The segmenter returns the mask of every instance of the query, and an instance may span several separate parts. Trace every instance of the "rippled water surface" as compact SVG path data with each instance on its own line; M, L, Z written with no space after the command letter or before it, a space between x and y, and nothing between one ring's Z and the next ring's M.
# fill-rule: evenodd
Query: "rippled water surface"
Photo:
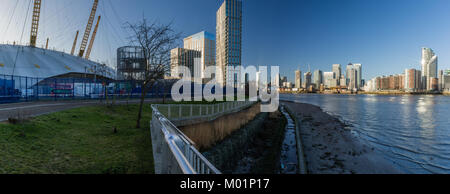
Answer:
M319 106L325 111L340 118L344 121L352 125L353 131L365 141L373 146L389 160L394 163L398 168L406 173L450 173L450 96L395 96L361 95L295 95L281 94L280 99L293 100L299 102L313 104Z

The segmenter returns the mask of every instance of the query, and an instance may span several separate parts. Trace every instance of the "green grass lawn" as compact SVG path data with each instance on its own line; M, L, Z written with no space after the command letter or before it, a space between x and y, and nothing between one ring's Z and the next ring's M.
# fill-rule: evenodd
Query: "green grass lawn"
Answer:
M151 118L151 110L150 105L145 105L141 128L136 130L135 125L138 105L121 105L108 108L104 106L84 107L37 117L22 124L13 125L13 124L0 123L0 173L27 174L31 173L58 174L109 174L123 174L127 173L138 174L154 172L151 140L149 126ZM118 130L114 134L114 128Z

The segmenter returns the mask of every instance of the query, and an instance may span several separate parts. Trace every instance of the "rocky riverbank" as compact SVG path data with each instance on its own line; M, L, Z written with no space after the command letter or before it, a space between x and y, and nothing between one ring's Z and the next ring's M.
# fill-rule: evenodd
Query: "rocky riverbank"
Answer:
M303 145L308 173L315 174L394 174L401 173L390 162L385 159L371 147L362 143L359 139L354 136L347 125L343 123L338 119L326 113L319 107L313 105L283 101L282 103L291 111L300 123L300 133Z

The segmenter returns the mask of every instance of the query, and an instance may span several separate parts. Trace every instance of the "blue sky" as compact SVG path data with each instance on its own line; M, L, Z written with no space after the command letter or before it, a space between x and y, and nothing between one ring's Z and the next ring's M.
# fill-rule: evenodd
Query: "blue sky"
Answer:
M279 65L281 73L293 81L294 71L299 68L304 72L309 64L313 70L331 71L331 64L338 63L344 66L350 62L363 64L363 78L369 79L375 76L401 73L406 68L420 68L420 47L431 47L439 57L439 69L450 69L450 0L283 0L243 0L243 54L242 59L244 65ZM203 30L215 33L215 14L220 4L220 0L100 0L98 14L103 16L92 55L92 59L115 65L116 47L127 44L128 32L121 27L128 21L133 22L143 17L163 22L173 21L175 29L187 36ZM83 34L93 0L44 0L38 39L38 45L44 45L46 36L50 38L50 47L69 52L77 29ZM19 0L13 16L16 0L1 0L0 13L0 42L16 41L29 42L30 15L26 21L27 6L30 0ZM22 34L25 20L25 29L23 37Z

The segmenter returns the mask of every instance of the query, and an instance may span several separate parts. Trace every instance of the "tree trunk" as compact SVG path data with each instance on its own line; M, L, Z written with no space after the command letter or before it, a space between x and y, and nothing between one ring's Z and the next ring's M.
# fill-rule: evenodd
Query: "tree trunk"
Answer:
M163 94L163 104L165 104L166 94L165 89L165 85L163 91L163 92L162 96Z
M147 86L143 86L141 95L139 109L137 121L136 128L140 129L139 128L141 127L140 124L144 103L145 98L147 90Z

